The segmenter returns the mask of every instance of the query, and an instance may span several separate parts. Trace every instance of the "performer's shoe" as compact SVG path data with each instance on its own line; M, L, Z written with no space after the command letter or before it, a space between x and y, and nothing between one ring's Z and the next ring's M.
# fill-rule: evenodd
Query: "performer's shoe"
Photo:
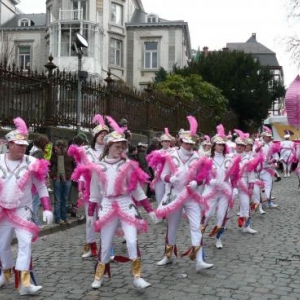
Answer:
M276 204L272 201L271 201L269 202L268 203L268 207L271 208L277 208L278 206L278 204Z
M257 231L253 229L249 226L245 227L244 226L242 230L244 233L248 233L253 234L257 233Z
M287 177L290 177L291 175L289 171L287 174Z
M159 266L168 265L166 264L171 264L172 262L172 258L169 259L167 256L165 256L156 264Z
M222 249L223 247L223 245L221 239L216 239L216 243L215 244L217 249Z
M84 248L83 253L81 257L83 258L87 258L92 256L92 252L91 247L89 243L86 243L84 246Z
M4 274L3 269L1 270L0 281L0 288L4 286L4 284L5 286L7 282L6 281Z
M265 214L265 210L264 212L263 207L261 203L259 205L259 212L261 215Z
M151 284L147 282L142 278L138 277L135 277L133 281L133 285L137 288L139 288L143 289L148 287L152 285Z
M37 286L30 284L29 286L25 287L21 284L19 289L19 293L21 296L26 295L35 295L39 293L42 288L42 286Z
M199 271L212 268L215 265L207 263L203 261L198 261L196 264L196 271L199 272Z
M97 289L101 287L103 282L103 277L99 280L95 279L91 285L91 286L93 289Z

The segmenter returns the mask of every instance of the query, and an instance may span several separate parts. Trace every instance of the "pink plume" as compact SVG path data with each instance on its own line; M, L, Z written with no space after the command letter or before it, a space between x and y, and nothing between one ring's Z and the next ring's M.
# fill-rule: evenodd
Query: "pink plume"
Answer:
M245 136L244 132L238 129L234 129L234 133L235 131L241 139L245 139Z
M216 127L217 131L217 135L221 137L225 137L226 135L225 136L225 131L223 126L224 125L220 124Z
M190 128L190 135L192 136L196 135L197 130L198 126L197 119L196 121L195 117L191 116L187 116L188 122L189 120Z
M121 134L123 133L125 129L120 127L112 117L108 116L106 116L106 118L108 121L110 125L114 130L115 131L116 131Z
M204 139L207 141L210 141L210 137L208 135L204 135Z
M271 133L271 129L268 127L264 125L263 124L263 128L265 132Z
M166 135L171 135L169 133L169 129L168 128L164 128L164 131Z
M13 121L15 125L17 130L23 135L28 135L28 129L25 122L24 121L24 120L19 117L18 117L13 120Z
M249 138L250 134L248 133L244 133L245 138Z
M259 152L255 158L249 161L249 163L248 163L246 168L247 172L249 172L256 171L257 167L262 163L263 163L264 159L262 152Z
M97 123L102 126L103 126L105 125L103 117L99 114L96 114L93 119L92 121L93 123Z
M232 133L229 129L228 135L231 136L232 134Z

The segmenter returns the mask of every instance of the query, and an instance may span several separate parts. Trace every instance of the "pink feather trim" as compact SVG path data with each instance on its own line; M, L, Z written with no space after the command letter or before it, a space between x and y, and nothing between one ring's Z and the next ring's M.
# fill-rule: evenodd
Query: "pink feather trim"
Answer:
M204 139L207 141L210 141L210 137L208 135L204 135Z
M263 163L264 159L262 152L259 152L254 158L250 160L248 164L247 163L246 168L247 172L251 172L256 171L258 166Z
M226 172L226 178L230 178L233 186L235 186L240 178L240 168L241 156L237 156L233 158L231 166L230 166Z
M102 126L106 125L105 124L103 117L99 114L96 114L93 119L92 122L97 124L97 123Z
M241 139L245 139L246 138L244 132L238 129L234 129L234 132L238 134L238 135Z
M189 169L187 182L189 182L193 180L195 180L199 183L204 181L208 182L210 179L210 175L213 163L212 160L204 156L202 157L201 157L195 162L191 165L190 169Z
M165 130L164 131L166 135L170 135L169 130L167 127L163 129Z
M117 196L116 199L112 204L109 212L103 216L99 217L101 218L95 222L94 227L94 228L96 232L100 232L103 226L110 222L111 220L115 218L119 218L123 221L127 223L136 227L139 233L148 231L148 225L146 221L142 219L139 219L135 217L124 212L120 207L117 202Z
M13 120L13 121L16 127L17 131L21 133L23 135L28 135L28 129L26 124L22 118L18 117Z
M263 128L265 132L271 133L272 132L270 128L264 125L263 124Z
M110 125L114 130L115 131L119 133L120 134L122 134L124 132L125 128L121 128L113 118L109 116L106 116L106 118L108 121Z
M196 135L198 127L198 124L196 118L192 116L187 116L188 122L189 120L190 128L190 135L192 136Z
M76 145L70 145L70 147L68 149L68 154L69 156L73 156L76 163L90 164L91 163L87 156L86 157L86 152L84 148Z

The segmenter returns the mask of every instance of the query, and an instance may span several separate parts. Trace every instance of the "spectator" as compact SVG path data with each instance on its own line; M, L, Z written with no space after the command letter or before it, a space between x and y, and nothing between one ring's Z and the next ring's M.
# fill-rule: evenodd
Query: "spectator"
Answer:
M54 192L54 218L56 223L62 225L71 223L67 216L67 204L70 192L72 182L71 177L74 167L74 162L73 158L67 155L67 145L66 141L62 140L57 140L54 145L54 150L51 159L50 175L53 180Z
M132 135L131 131L128 128L128 121L126 119L122 118L119 123L119 125L124 131L125 136L127 140L131 139Z

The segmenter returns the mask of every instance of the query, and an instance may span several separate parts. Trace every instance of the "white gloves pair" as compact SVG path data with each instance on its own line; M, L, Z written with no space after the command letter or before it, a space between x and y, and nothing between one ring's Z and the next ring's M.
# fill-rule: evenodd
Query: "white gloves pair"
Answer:
M43 221L48 223L46 224L49 225L53 223L53 215L52 211L46 210L44 211L43 212Z
M198 187L197 181L193 180L192 181L191 180L187 186L192 190L195 191L197 189L197 185Z

